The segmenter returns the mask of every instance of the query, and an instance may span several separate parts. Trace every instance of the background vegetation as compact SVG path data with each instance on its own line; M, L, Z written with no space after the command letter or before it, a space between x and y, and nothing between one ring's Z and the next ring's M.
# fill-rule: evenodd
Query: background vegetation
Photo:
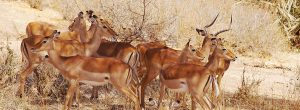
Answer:
M0 96L0 108L11 109L17 109L13 106L17 104L19 109L40 109L40 104L49 109L57 107L64 98L66 84L63 78L58 74L56 70L43 64L35 71L40 74L34 74L29 77L27 81L27 95L35 98L29 101L20 101L14 95L18 85L18 74L24 65L21 61L19 45L21 39L25 37L25 26L32 19L46 21L55 25L62 30L66 30L67 27L79 11L94 10L96 14L110 22L115 31L120 34L119 40L128 40L135 38L134 44L144 41L159 40L166 41L167 45L176 49L181 49L188 39L192 38L192 45L200 46L203 38L196 33L195 28L200 28L211 22L214 17L219 13L221 13L215 24L208 30L213 33L228 27L231 15L233 16L232 30L219 36L225 39L226 46L234 50L237 55L242 57L249 58L251 61L243 60L241 64L264 68L267 63L259 64L252 64L251 60L264 60L277 59L282 54L281 58L288 58L289 53L298 53L298 48L300 48L300 2L296 0L175 0L77 0L2 0L1 2L9 1L15 3L24 2L28 3L30 7L35 8L34 13L38 13L36 16L20 15L27 14L28 9L22 13L11 15L7 15L10 22L6 24L4 20L0 17L0 23L5 25L0 26L0 67L0 89L2 89ZM243 75L241 79L240 85L235 93L225 93L224 104L229 107L255 109L297 109L299 102L291 100L266 98L257 94L257 90L261 85L262 80L258 79L252 79ZM299 85L299 74L294 77L296 86L295 92L300 92ZM122 104L108 98L107 97L105 104L114 103L118 105ZM121 96L114 90L108 97L114 98ZM288 67L282 67L281 63L276 62L276 68L291 69ZM40 19L39 16L47 16L52 14L54 18L44 19ZM82 98L83 102L88 106L92 105L88 99ZM83 86L85 95L90 93L90 88ZM19 8L14 10L2 10L5 11L20 11ZM26 7L27 5L22 4L17 6L22 7ZM293 66L294 62L287 62ZM55 106L46 107L50 104ZM158 88L156 85L151 88ZM148 93L153 93L156 91L151 91ZM8 102L6 99L13 100ZM92 106L92 109L98 107ZM119 99L122 101L127 99Z

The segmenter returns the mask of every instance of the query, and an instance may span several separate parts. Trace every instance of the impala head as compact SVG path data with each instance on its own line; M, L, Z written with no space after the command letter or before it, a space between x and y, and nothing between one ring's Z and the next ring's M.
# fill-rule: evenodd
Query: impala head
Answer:
M90 10L86 11L86 12L88 16L89 18L89 16L93 16L94 11L93 10Z
M203 27L205 28L202 29L196 28L196 32L197 31L199 35L204 36L204 40L203 41L202 46L204 46L206 42L211 41L212 38L217 38L218 35L224 32L231 30L232 19L232 15L231 18L231 19L230 23L229 28L219 31L214 34L211 34L210 31L209 33L207 29L212 26L215 22L219 15L218 13L217 15L211 23Z
M204 39L202 45L202 54L201 52L197 52L198 57L199 56L203 55L203 50L206 48L203 48L204 47L208 48L209 46L210 48L209 55L212 55L213 51L214 50L213 45L217 45L216 44L221 42L219 41L218 40L218 36L219 34L230 30L231 28L232 21L232 17L231 15L231 19L230 23L229 28L219 31L214 34L211 34L211 33L207 31L207 28L211 27L215 22L219 14L218 14L211 23L203 27L205 28L201 29L198 29L197 27L196 31L197 31L199 35L204 36Z
M91 22L92 26L91 24L91 28L93 26L98 26L97 29L99 29L99 35L100 33L102 37L115 39L115 36L117 36L117 34L114 30L113 31L111 27L109 27L107 22L102 19L99 20L102 22L98 22L97 18L99 18L95 15L91 15L93 16L89 16L89 22Z
M193 48L192 44L191 46L190 43L191 39L189 39L189 40L186 44L184 49L182 51L179 58L179 63L185 63L189 61L189 59L191 59L196 60L195 57L196 59L196 53L195 55L196 50L197 49ZM204 58L201 58L199 59L197 56L197 60L201 60Z
M188 51L188 53L195 53L196 52L196 48L195 50L194 46L190 45L191 38L190 40L189 38L189 40L186 44L184 49L182 50L184 51Z
M86 23L83 17L83 12L79 12L78 15L74 20L72 24L68 27L69 31L77 31L75 30L80 31L84 30L85 32L86 28Z
M110 33L114 35L111 40L111 41L115 41L118 39L115 37L119 35L114 31L112 25L111 27L111 23L106 20L100 19L101 23L106 27L108 28L106 28L109 32Z
M237 57L231 50L227 49L223 46L221 45L217 45L214 51L214 54L218 54L216 55L220 57L220 58L224 58L226 60L234 61L238 58Z
M53 45L52 41L56 39L55 38L60 35L60 32L56 31L54 31L51 36L50 36L43 38L43 39L40 43L35 46L36 47L31 48L32 52L36 52L45 51L52 50L53 48L52 43Z

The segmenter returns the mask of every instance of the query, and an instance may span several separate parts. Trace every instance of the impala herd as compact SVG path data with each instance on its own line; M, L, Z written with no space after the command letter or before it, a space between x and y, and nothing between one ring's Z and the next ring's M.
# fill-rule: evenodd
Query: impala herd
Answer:
M158 108L160 107L164 94L166 88L182 93L188 93L191 95L192 109L195 109L196 103L201 105L202 109L213 109L218 105L221 97L219 95L222 76L229 66L231 61L234 61L237 57L229 50L223 46L223 40L216 36L231 29L232 18L229 27L214 34L208 32L207 28L211 27L215 22L219 14L214 18L212 22L207 25L202 29L196 29L199 35L203 36L204 38L201 48L195 50L190 44L190 39L182 50L175 50L158 41L154 42L147 42L141 43L136 46L131 45L129 42L121 42L106 40L107 39L115 39L118 35L109 25L105 20L99 18L90 10L86 12L88 20L91 24L88 30L86 26L84 13L80 12L71 25L68 27L69 31L65 32L58 32L53 25L43 22L31 22L27 25L26 30L27 38L22 39L21 48L23 61L26 60L26 68L21 72L20 77L19 96L24 98L24 89L26 77L42 62L48 62L58 69L65 79L69 80L69 87L65 99L63 109L69 109L75 96L75 101L79 103L79 83L89 84L93 87L91 99L98 98L97 86L101 86L108 83L112 84L114 88L121 92L134 102L135 106L135 110L140 110L145 107L145 94L146 86L158 76L160 83L160 94ZM209 88L212 87L212 100L208 97ZM179 97L183 94L177 94Z

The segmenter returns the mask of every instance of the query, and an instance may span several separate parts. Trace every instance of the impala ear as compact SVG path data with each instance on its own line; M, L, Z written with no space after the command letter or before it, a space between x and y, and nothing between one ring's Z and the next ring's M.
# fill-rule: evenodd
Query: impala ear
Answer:
M89 10L89 13L92 14L95 12L93 10Z
M206 34L204 30L196 28L196 32L197 31L199 35L204 36L206 35L204 34Z
M94 13L93 12L92 10L89 10L85 12L90 16Z
M191 38L190 38L187 43L186 46L190 46L190 44Z
M82 11L78 13L78 17L81 17L82 19L83 15L83 12Z
M95 15L91 16L96 19L99 18Z

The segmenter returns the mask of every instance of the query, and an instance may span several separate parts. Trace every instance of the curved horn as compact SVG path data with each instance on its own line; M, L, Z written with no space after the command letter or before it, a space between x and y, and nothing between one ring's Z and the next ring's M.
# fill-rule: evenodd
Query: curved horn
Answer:
M222 30L214 34L214 36L217 36L221 33L231 30L232 20L232 14L231 17L229 28L227 29Z
M205 31L206 29L207 28L213 25L218 17L219 16L219 12L217 15L212 22L212 23L209 24L204 27Z

